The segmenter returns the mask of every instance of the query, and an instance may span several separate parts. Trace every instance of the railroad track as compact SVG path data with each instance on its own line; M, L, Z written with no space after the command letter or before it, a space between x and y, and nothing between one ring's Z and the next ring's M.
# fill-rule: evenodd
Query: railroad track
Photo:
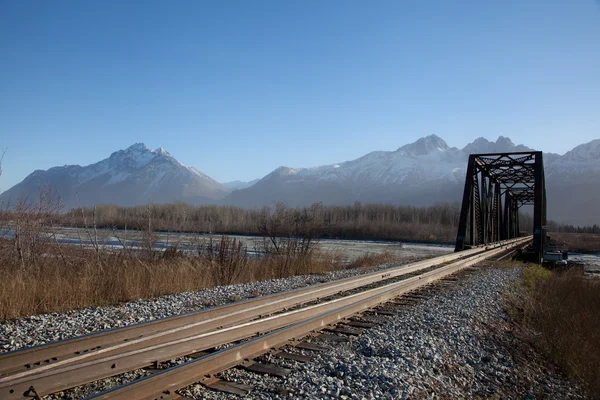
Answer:
M130 399L181 398L174 391L199 381L208 385L216 383L215 374L235 366L252 364L252 359L272 349L277 348L404 294L489 258L496 257L531 240L530 236L503 242L492 246L476 248L372 273L248 300L136 325L102 332L7 353L0 356L0 399L27 399L36 398L148 366L158 366L161 362L185 357L191 361L175 367L159 371L148 377L93 396L99 399ZM229 345L218 352L213 349Z

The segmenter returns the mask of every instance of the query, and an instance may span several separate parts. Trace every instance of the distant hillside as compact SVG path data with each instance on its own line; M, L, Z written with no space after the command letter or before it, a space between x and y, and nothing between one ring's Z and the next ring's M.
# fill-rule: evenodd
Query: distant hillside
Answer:
M40 187L47 187L56 190L62 198L66 208L76 207L79 202L83 207L98 204L114 204L124 206L144 204L149 202L168 203L181 201L192 204L200 204L213 203L225 197L228 191L224 186L192 167L184 166L162 148L153 151L140 142L126 149L115 152L106 159L88 166L70 165L52 168L46 171L34 171L21 182L0 195L0 202L14 201L21 195L36 193Z
M127 149L115 152L109 158L85 167L75 165L52 168L46 171L35 171L23 181L0 195L0 204L15 199L20 195L34 193L42 186L52 187L62 196L67 208L77 206L76 193L82 205L113 204L124 206L144 204L150 202L161 203L184 202L196 205L205 204L233 205L248 208L261 207L280 200L293 207L309 205L316 202L332 205L347 205L355 202L423 206L439 203L460 201L464 182L466 163L469 154L533 150L522 145L515 145L509 138L500 137L494 142L481 137L461 149L450 147L438 136L432 135L405 145L394 151L375 151L354 160L309 168L279 167L259 180L248 182L235 181L221 184L192 167L184 166L163 149L151 150L142 144L135 144ZM559 222L577 225L600 224L600 139L580 145L563 155L544 153L548 200L548 217Z
M364 203L383 203L422 206L451 201L461 201L467 159L469 154L480 153L531 151L528 147L514 144L509 138L500 137L494 142L480 137L462 149L452 148L440 137L432 135L401 147L394 151L376 151L354 160L310 168L299 168L279 167L249 188L233 192L224 199L222 203L246 207L260 207L280 200L291 206L303 206L319 201L327 204L342 205L360 201ZM600 223L600 161L599 139L579 146L563 155L545 153L544 158L548 196L548 217L557 221L582 225Z

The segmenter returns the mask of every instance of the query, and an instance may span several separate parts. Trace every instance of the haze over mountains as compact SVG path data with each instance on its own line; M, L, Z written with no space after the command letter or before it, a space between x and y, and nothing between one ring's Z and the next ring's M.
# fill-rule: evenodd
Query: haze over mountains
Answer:
M456 201L461 197L468 154L502 151L522 151L531 150L524 146L516 146L507 138L501 137L494 143L480 137L462 150L451 148L439 136L431 135L401 147L395 151L375 151L355 160L312 168L296 168L280 167L263 178L251 187L231 193L226 200L229 204L240 206L260 206L268 203L274 199L283 201L292 206L311 204L317 200L329 204L350 204L354 202L402 204L424 206L444 201Z
M35 192L41 187L47 187L56 190L62 198L66 208L99 204L113 204L125 206L144 204L149 202L164 203L179 201L195 204L213 203L222 198L229 192L224 186L192 167L184 166L162 148L153 151L140 142L124 150L115 151L106 159L84 167L77 165L69 165L51 168L47 171L37 170L32 173L21 182L0 195L0 202L14 201L21 195L28 195Z
M67 208L97 204L138 205L150 202L167 203L180 201L192 204L219 204L246 207L259 207L283 200L290 206L302 206L321 201L325 204L351 204L358 200L364 203L383 203L422 206L461 199L468 154L534 150L522 145L516 145L508 138L500 136L495 142L480 138L461 149L450 147L439 136L431 135L401 147L394 151L376 151L354 160L310 168L292 168L281 166L258 181L246 182L237 181L221 184L192 167L184 166L162 148L153 151L141 143L113 153L109 158L88 166L70 165L35 171L18 184L0 195L1 204L25 194L35 193L42 185L58 190ZM563 155L544 153L544 158L548 196L548 217L554 220L579 225L600 224L600 139L578 146Z

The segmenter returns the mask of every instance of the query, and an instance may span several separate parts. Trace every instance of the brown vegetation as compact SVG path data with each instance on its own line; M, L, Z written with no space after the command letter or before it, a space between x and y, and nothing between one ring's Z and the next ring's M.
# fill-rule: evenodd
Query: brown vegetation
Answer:
M318 238L326 237L453 241L458 215L458 205L441 205L425 208L382 205L324 206L318 203L305 208L290 208L280 203L258 210L210 206L195 207L184 204L154 205L127 208L111 206L74 209L61 214L61 200L50 191L41 191L36 198L22 198L0 213L0 229L7 228L14 233L0 240L0 270L4 278L0 283L0 318L4 319L40 313L109 304L220 285L324 272L338 269L365 267L393 260L390 254L367 255L350 263L340 255L320 252L317 245ZM158 230L177 232L242 233L262 236L262 243L255 249L247 249L237 240L224 236L219 240L197 240L194 251L179 249L177 242L163 251L155 249ZM121 233L112 232L122 245L117 249L104 248L98 240L97 228L124 229ZM64 244L57 238L57 225L78 226L78 245ZM127 237L133 229L135 241Z
M586 233L551 232L549 235L554 240L560 243L566 243L566 247L570 250L580 252L596 252L600 251L600 234Z
M358 202L351 206L325 206L319 203L303 208L290 208L281 203L261 209L245 209L227 206L200 206L196 207L182 203L164 205L152 204L152 229L159 231L263 235L265 216L281 215L280 226L272 227L277 236L280 231L295 236L302 237L309 233L314 237L326 237L348 239L385 239L394 240L451 242L455 240L459 213L458 204L444 204L427 207L398 206L375 204L364 205ZM98 228L144 230L147 222L148 206L124 207L106 205L96 207L96 224ZM73 209L61 217L61 225L82 227L86 225L80 209ZM94 209L85 209L84 215L91 219Z
M600 326L600 280L586 277L581 270L571 270L564 272L549 271L539 266L528 267L524 272L526 288L525 300L522 313L524 325L533 329L541 334L535 342L550 356L556 361L569 376L582 382L589 392L589 398L600 398Z
M143 240L140 246L132 247L122 238L122 249L118 250L104 248L98 243L96 231L97 215L94 209L86 216L85 209L81 214L83 226L79 245L62 244L57 240L55 226L61 200L46 191L33 201L21 199L12 212L0 213L0 227L10 227L15 235L0 239L0 272L4 278L0 282L0 319L8 319L40 313L64 311L79 308L112 304L125 301L205 288L214 286L284 277L301 274L321 273L339 269L365 267L393 260L390 254L366 256L349 265L337 254L322 253L317 248L315 238L323 225L313 216L320 206L302 210L282 208L261 211L257 229L265 238L258 254L250 252L236 239L224 236L217 240L210 239L196 242L195 251L182 251L174 245L161 252L153 247L155 239L153 226L157 212L149 205L138 222ZM302 237L291 236L297 232L302 232Z
M368 255L348 265L338 256L314 251L309 254L270 254L260 257L250 257L237 241L225 237L219 244L215 244L211 253L206 247L199 251L202 255L191 256L183 254L174 247L164 252L156 252L150 257L140 254L133 255L126 252L111 253L101 250L98 263L94 249L81 249L76 247L48 245L40 248L40 256L34 262L23 265L14 255L14 243L3 239L0 243L0 268L3 278L0 282L0 319L8 319L40 313L63 311L86 307L105 305L142 298L150 298L173 293L197 290L214 286L285 277L300 274L316 274L341 269L371 266L395 259L389 254Z

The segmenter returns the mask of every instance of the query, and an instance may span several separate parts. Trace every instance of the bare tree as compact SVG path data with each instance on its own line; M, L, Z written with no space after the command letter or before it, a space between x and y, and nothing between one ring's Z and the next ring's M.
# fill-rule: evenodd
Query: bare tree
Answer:
M158 238L154 231L152 223L153 218L155 214L155 207L154 203L150 203L152 204L147 204L146 209L145 217L146 221L145 228L141 229L142 233L142 242L145 249L149 258L153 257L154 246Z
M274 252L278 254L283 253L292 233L291 230L291 214L286 206L283 202L274 202L274 209L265 206L260 212L258 226L258 230L263 237L265 252Z
M84 209L81 205L79 201L78 193L76 191L76 197L79 208L81 209L82 217L84 223L84 227L87 234L90 242L93 246L95 250L97 263L99 263L100 259L100 251L98 243L96 224L96 207L94 206L92 215L93 219L94 239L93 239L89 228L87 222Z
M29 196L21 196L16 202L12 216L13 222L12 226L14 231L14 248L21 265L24 269L27 264L32 265L43 255L43 247L51 242L50 238L55 238L53 219L56 214L60 213L63 207L61 199L56 193L47 188L42 188L39 192L36 200L29 199ZM58 244L56 238L54 243Z

